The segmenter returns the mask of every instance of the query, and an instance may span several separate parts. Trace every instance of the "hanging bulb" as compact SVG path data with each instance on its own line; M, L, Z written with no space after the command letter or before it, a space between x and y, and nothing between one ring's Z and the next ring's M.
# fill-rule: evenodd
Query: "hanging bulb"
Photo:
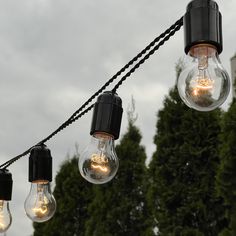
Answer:
M12 218L9 208L9 203L8 201L0 200L0 233L3 233L7 231L7 230L10 226L12 222Z
M119 163L117 156L115 152L114 144L114 140L118 139L120 130L122 115L123 111L122 106L122 101L120 97L115 93L108 91L106 91L98 97L97 102L95 103L90 133L92 137L90 143L83 153L79 159L79 170L82 176L88 181L94 184L103 184L111 180L115 175L118 169Z
M25 201L25 210L27 215L32 221L37 222L44 222L50 219L54 214L56 210L56 202L54 197L51 192L50 187L50 182L40 181L38 182L34 182L31 184L31 188L30 192Z
M110 135L103 133L95 133L91 138L91 142L85 150L81 156L79 160L79 169L82 176L88 181L95 184L102 184L107 182L111 180L115 175L118 169L119 163L117 156L115 152L114 143L114 138Z
M218 55L223 51L222 34L222 18L217 3L212 0L193 0L188 4L186 13L183 18L184 24L185 48L186 58L184 67L177 81L177 85L180 96L186 105L199 111L210 111L218 107L224 103L229 93L231 84L228 74L221 64Z
M30 192L25 201L24 207L25 207L26 214L32 221L37 222L44 222L52 218L56 210L56 202L54 197L51 192L50 185L51 180L52 182L52 159L50 151L46 146L42 144L43 145L38 145L33 148L30 153L29 162L29 182L31 182L31 187Z
M13 185L12 177L11 173L6 169L0 169L0 233L3 233L7 231L10 226L12 222L12 218L11 213L9 207L9 201L11 200L12 190L12 183Z
M230 87L230 81L229 77L227 73L222 66L219 60L217 51L215 47L211 45L207 44L199 44L190 49L189 53L186 57L187 64L185 66L178 79L178 90L181 97L188 107L201 111L210 111L222 105L227 98L229 93Z

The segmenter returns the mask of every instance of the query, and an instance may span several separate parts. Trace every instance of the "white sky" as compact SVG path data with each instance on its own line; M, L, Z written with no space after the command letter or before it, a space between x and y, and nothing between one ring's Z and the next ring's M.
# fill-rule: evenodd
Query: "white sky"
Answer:
M1 163L20 153L46 136L56 128L78 108L81 104L145 46L184 14L188 0L175 1L171 0L83 0L6 0L0 2L0 125L0 157ZM156 113L162 106L163 99L175 82L175 64L179 58L183 56L183 30L180 31L119 88L118 93L122 99L125 112L132 95L136 101L136 111L138 115L137 125L143 134L143 142L150 158L154 150L153 137L155 133ZM24 201L29 191L27 156L10 167L14 179L13 198L10 204L13 220L12 225L8 232L7 236L29 236L32 232L31 222L24 213ZM72 155L75 151L75 144L78 143L80 153L90 140L89 135L91 112L83 118L59 134L47 144L51 151L54 158L54 177L61 163L68 153ZM236 0L218 0L223 19L224 47L221 60L230 74L230 59L236 51L236 30L235 26L236 18ZM125 132L127 124L126 112L124 113L121 133Z

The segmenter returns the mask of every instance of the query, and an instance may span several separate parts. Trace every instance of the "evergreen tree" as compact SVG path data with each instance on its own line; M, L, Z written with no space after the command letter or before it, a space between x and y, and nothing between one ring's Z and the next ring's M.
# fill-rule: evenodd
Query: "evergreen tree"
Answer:
M34 236L84 236L85 228L85 222L88 217L87 208L90 201L92 197L92 185L82 178L78 170L78 157L74 157L68 160L63 163L56 177L56 184L55 188L54 193L57 203L57 209L55 214L53 218L47 222L43 223L34 223Z
M220 149L221 159L221 166L220 166L217 178L217 184L218 190L221 196L223 196L227 210L226 212L226 216L229 222L229 226L219 235L224 236L231 236L236 235L236 177L235 173L236 167L236 122L235 124L236 118L236 99L234 98L232 103L229 109L225 114L223 120L222 145Z
M113 180L106 184L94 187L96 196L89 208L90 217L87 222L86 232L85 236L136 236L145 235L145 221L147 216L145 198L145 178L146 170L145 161L146 157L144 148L140 145L141 137L139 130L134 124L135 119L131 114L130 116L128 130L121 140L120 144L116 146L116 152L120 161L120 166L117 174Z
M224 210L222 206L222 199L217 197L215 191L215 176L219 161L217 150L219 144L220 120L220 110L204 113L187 108L180 99L176 87L174 87L164 101L164 108L158 112L157 131L154 140L156 145L156 149L149 167L150 183L148 194L149 210L153 209L153 222L152 227L158 236L217 236L225 224L224 217L222 217ZM177 66L177 77L181 68Z

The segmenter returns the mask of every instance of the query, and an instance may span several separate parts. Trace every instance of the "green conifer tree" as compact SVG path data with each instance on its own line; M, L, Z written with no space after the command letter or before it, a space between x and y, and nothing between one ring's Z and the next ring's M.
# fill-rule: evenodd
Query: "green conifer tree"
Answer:
M116 146L116 152L120 162L120 166L117 174L113 180L106 184L94 187L95 189L95 197L89 208L90 217L87 222L86 227L87 225L85 236L138 236L145 235L146 226L145 225L146 215L147 217L145 198L145 181L146 168L145 164L146 156L144 147L140 145L141 135L138 129L134 124L135 119L132 111L129 116L130 118L127 132L121 140L120 144Z
M186 107L179 97L178 92L175 86L164 100L164 108L158 112L157 131L154 140L156 145L156 149L149 167L150 185L147 197L149 204L149 208L153 215L153 222L152 227L158 236L217 236L224 226L222 199L216 197L215 188L215 179L216 171L219 165L219 159L217 149L219 144L220 122L220 110L205 113L195 111ZM180 67L178 63L177 70L177 77L180 72Z
M236 167L236 99L234 98L232 103L228 111L224 115L223 119L222 142L222 146L220 147L221 153L220 151L221 157L221 163L218 174L217 179L217 186L219 194L223 197L225 201L225 205L227 209L226 212L226 217L229 222L229 226L221 232L220 236L232 236L236 235L236 173L235 175Z
M57 203L57 209L55 214L53 218L47 222L43 223L34 223L34 236L84 236L85 228L85 221L89 218L87 208L93 195L92 192L92 185L82 178L78 170L78 157L74 157L68 160L63 163L56 177L56 184L55 188L54 193Z

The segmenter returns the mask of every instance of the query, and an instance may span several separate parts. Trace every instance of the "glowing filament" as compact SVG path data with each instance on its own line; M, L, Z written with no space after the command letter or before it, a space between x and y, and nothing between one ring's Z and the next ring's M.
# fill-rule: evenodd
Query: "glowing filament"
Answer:
M36 216L40 218L44 217L47 213L48 211L48 207L45 205L41 205L43 206L33 208L33 212L34 211Z
M44 194L43 192L43 188L39 187L38 186L38 191L39 197L38 201L35 203L35 207L32 209L35 214L38 218L42 218L46 216L48 213L49 212L48 205L49 202L47 198Z
M4 221L4 217L2 211L2 206L0 209L0 230L4 230L6 227Z
M91 165L94 169L98 169L104 172L108 172L108 168L106 167L101 166L99 165L91 164Z
M204 90L208 90L213 88L213 81L207 78L201 78L197 79L197 84L196 88L202 89Z
M6 229L6 227L4 223L0 223L0 229L1 231Z
M93 154L91 158L91 167L94 169L96 169L100 171L105 173L109 172L109 168L107 167L108 161L108 160L104 154L99 155L95 154Z
M195 96L200 96L204 94L206 94L212 90L213 88L214 82L210 79L206 77L200 77L199 75L198 79L195 80L195 86L193 86L192 93Z

